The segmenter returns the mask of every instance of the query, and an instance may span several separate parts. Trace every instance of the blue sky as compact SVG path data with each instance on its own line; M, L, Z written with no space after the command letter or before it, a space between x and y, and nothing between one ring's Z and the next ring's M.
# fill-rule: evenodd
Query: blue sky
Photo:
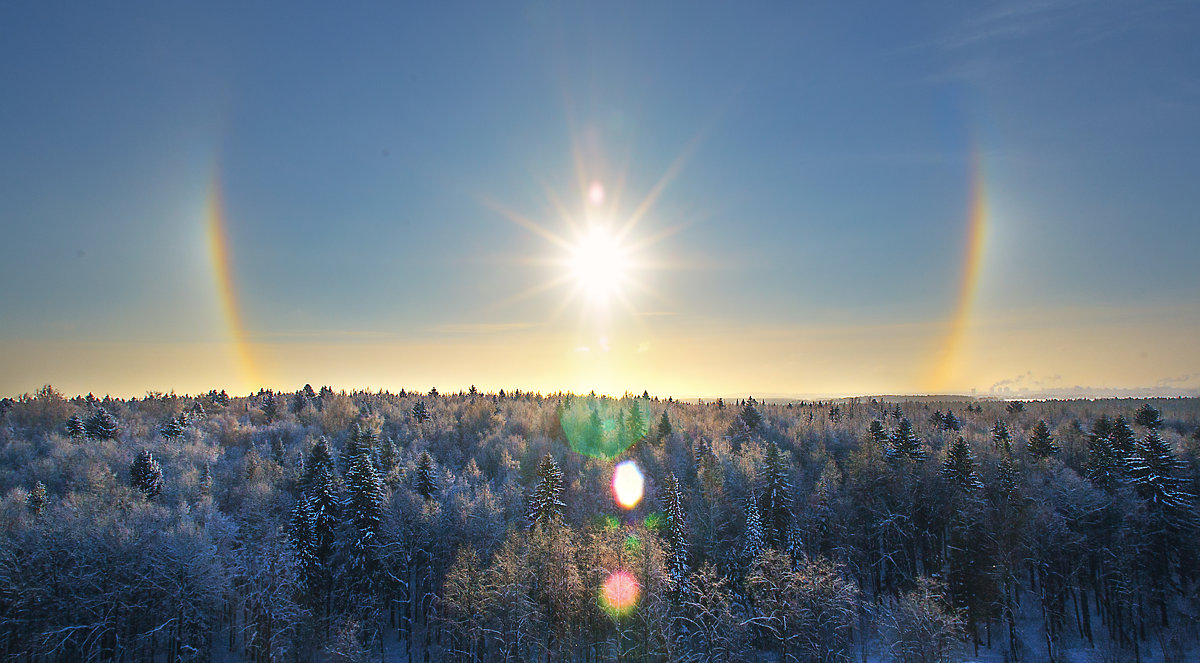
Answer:
M829 394L945 391L1008 394L1050 389L1200 389L1199 187L1194 184L1200 160L1200 9L1194 4L1113 1L742 6L731 3L442 3L427 7L220 3L6 3L0 10L0 136L0 220L6 240L0 250L0 392L20 393L50 382L70 392L295 388L306 382L362 387L653 389L678 395L729 393ZM570 281L521 299L514 296L569 274L563 248L496 212L502 206L568 242L586 214L579 178L606 186L605 219L618 228L668 173L672 175L623 243L638 250L622 306L569 299ZM973 172L981 177L989 211L980 276L949 382L932 385L926 377L959 299ZM220 188L246 343L260 367L247 373L228 347L239 341L221 307L205 232L207 199Z

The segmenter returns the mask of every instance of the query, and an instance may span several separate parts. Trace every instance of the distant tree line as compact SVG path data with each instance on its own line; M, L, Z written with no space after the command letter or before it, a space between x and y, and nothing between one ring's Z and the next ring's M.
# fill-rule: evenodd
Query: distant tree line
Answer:
M293 393L151 395L135 399L67 398L50 388L0 402L0 654L14 661L758 661L946 661L986 653L1011 661L1067 661L1080 648L1111 659L1186 661L1200 652L1200 540L1195 497L1200 491L1200 403L1193 399L1022 402L849 399L825 402L686 402L626 394L623 398L519 392L341 392L307 385ZM645 477L645 498L628 511L610 494L614 466L632 459Z

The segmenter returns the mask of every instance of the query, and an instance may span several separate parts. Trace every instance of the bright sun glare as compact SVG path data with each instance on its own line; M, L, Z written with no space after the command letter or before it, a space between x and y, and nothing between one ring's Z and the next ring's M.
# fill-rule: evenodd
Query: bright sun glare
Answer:
M573 246L570 257L570 272L577 285L593 300L605 300L611 296L619 293L622 285L627 278L628 256L615 237L603 228L594 227Z

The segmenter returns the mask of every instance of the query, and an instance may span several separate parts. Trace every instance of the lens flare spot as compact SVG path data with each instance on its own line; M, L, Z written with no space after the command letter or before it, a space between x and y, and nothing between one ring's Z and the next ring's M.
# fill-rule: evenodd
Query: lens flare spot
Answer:
M636 579L628 572L620 570L609 575L600 592L600 600L602 608L612 616L621 617L630 614L636 606L639 598L640 586Z
M599 206L603 204L605 199L605 190L602 184L598 181L593 181L590 186L588 192L588 201L594 206Z
M612 483L613 494L616 501L620 506L626 509L633 509L642 499L644 492L644 478L636 463L630 459L618 464L615 468Z

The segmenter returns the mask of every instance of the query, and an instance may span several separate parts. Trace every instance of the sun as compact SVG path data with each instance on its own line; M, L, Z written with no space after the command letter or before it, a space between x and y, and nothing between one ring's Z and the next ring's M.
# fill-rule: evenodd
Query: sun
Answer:
M597 225L592 227L574 243L570 250L567 262L570 276L579 290L586 294L593 302L604 302L612 297L620 294L629 277L631 258L627 247L622 246L619 240L605 228Z

